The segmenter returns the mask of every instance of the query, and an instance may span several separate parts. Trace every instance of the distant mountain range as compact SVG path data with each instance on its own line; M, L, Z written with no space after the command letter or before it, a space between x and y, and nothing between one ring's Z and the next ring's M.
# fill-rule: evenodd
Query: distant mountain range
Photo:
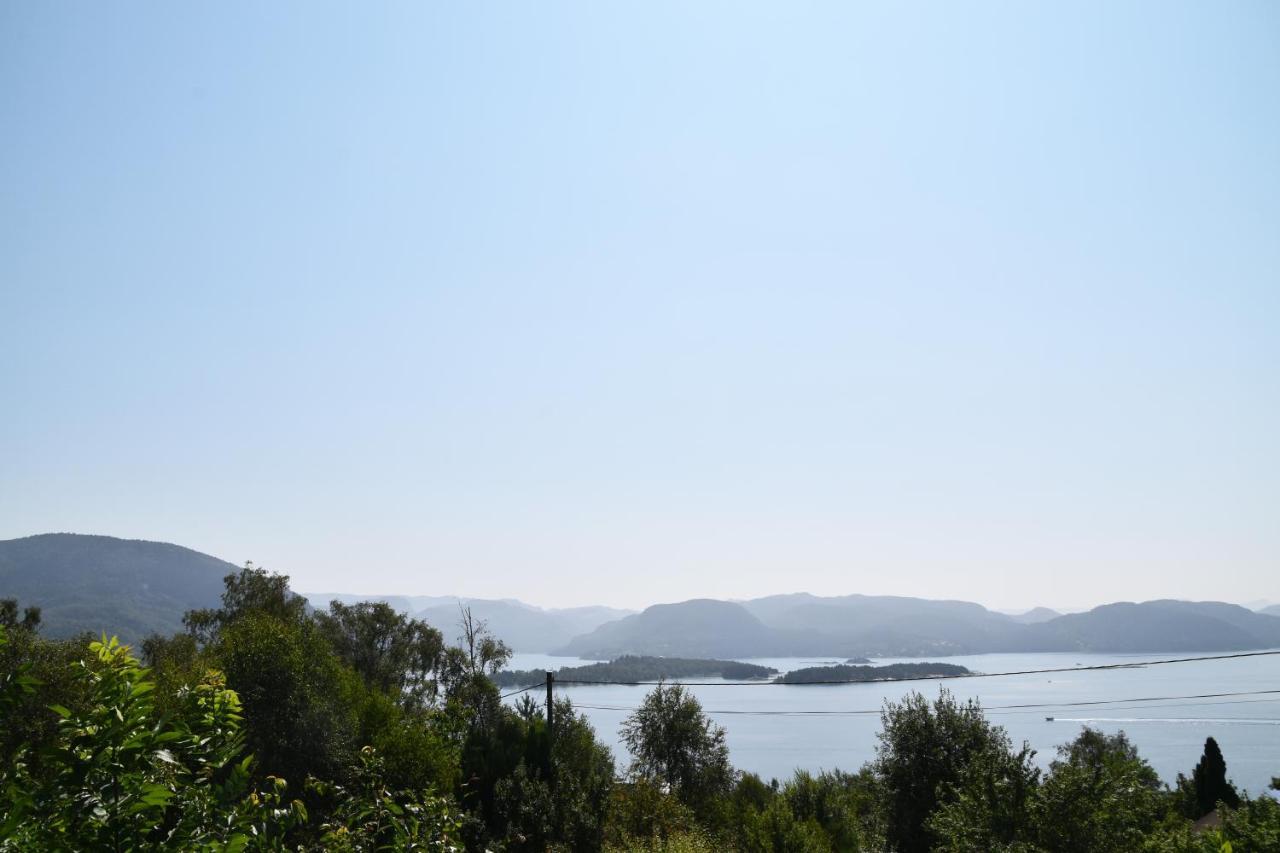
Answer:
M1063 615L1057 611L1044 607L1037 607L1022 613L1009 614L1014 621L1025 624L1033 624L1048 621Z
M926 656L1002 652L1151 652L1216 651L1280 647L1280 617L1254 612L1236 605L1214 602L1154 601L1103 605L1086 612L1028 622L966 602L860 595L825 598L800 593L737 603L703 600L653 606L636 615L608 623L560 648L557 653L605 659L625 654L758 657L808 655Z
M366 600L384 601L401 612L423 620L440 629L448 640L454 640L459 628L461 607L469 607L474 617L484 621L491 632L517 651L533 653L548 652L569 642L575 637L591 631L608 622L622 618L636 612L600 606L593 606L559 609L543 609L512 599L472 599L449 596L438 597L420 596L364 596L348 594L324 594L304 593L310 604L317 609L327 609L331 600L338 600L345 604Z
M1217 651L1280 647L1280 605L1255 612L1233 604L1166 600L1103 605L1087 612L1062 615L1042 607L1017 615L999 613L970 602L859 595L823 597L800 593L736 602L707 599L655 605L637 613L605 607L542 609L511 599L464 599L451 596L368 596L314 593L305 595L317 609L336 601L382 600L441 629L450 640L456 635L460 606L466 606L518 652L553 652L595 659L611 659L626 654L697 658L729 658L813 655L840 657L932 656L967 653L1055 651L1136 652ZM51 636L108 631L132 643L153 632L179 632L184 610L218 604L224 575L239 570L234 564L172 544L72 534L48 534L0 542L0 596L43 607L43 632Z

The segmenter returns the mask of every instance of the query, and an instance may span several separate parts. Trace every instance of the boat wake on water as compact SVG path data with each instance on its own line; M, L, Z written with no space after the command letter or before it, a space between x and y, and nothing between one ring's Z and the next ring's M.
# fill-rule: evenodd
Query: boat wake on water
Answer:
M1055 717L1046 719L1047 721L1089 723L1165 723L1188 724L1233 725L1269 725L1276 726L1280 725L1280 719L1250 718L1160 718L1078 717Z

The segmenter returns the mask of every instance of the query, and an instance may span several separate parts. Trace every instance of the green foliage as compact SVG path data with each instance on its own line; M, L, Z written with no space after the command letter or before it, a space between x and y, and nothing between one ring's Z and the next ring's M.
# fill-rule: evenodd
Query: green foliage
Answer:
M24 698L33 695L40 684L39 680L31 674L31 664L27 661L7 661L0 673L0 711L6 721L12 720L12 716ZM0 624L0 657L7 658L10 647L9 633L11 626Z
M18 601L13 598L0 599L0 627L11 630L18 629L33 631L37 630L41 621L41 608L37 606L28 606L23 609L21 619L18 615Z
M314 624L308 621L286 621L268 613L251 612L225 623L209 652L238 692L247 712L246 739L266 772L292 779L303 779L310 775L328 779L341 778L342 768L354 762L359 746L356 738L359 722L355 709L361 686L357 676L341 665Z
M379 608L350 607L328 620L315 620L284 578L249 567L227 577L221 608L188 613L188 635L148 637L143 650L155 669L146 669L115 640L92 644L90 660L81 660L85 643L46 643L26 629L5 630L0 647L0 702L6 716L0 844L7 849L272 849L279 847L329 849L449 849L456 846L457 812L432 790L450 792L459 782L458 759L466 715L430 706L420 688L440 652L439 633L419 622L385 619ZM498 658L505 647L479 638L473 655L480 667ZM286 778L294 780L298 796L289 800ZM382 654L364 654L375 645Z
M970 764L984 756L997 763L999 755L1009 753L1009 741L1002 729L988 723L976 701L960 703L947 690L942 689L932 705L920 693L912 693L898 703L888 702L884 709L875 772L883 791L886 841L894 849L908 853L931 850L940 840L928 823L937 808L954 801L965 782L965 774Z
M555 782L553 805L557 840L573 850L599 849L604 836L607 813L615 778L615 766L611 750L596 740L594 731L585 716L576 712L569 699L557 699L555 705L555 725L552 737L553 770Z
M197 642L192 635L183 633L167 637L153 634L144 639L141 645L143 660L151 670L157 685L155 694L157 706L162 712L171 713L176 710L175 701L184 686L198 681L207 669L216 665L210 655L202 654Z
M0 542L0 592L41 606L40 632L49 639L72 639L86 633L95 638L103 631L119 636L122 642L132 642L154 632L171 633L181 630L181 615L187 608L207 606L217 602L223 575L235 566L176 545L71 534L45 534Z
M998 850L1021 850L1035 835L1036 830L1032 808L1040 781L1040 772L1032 763L1034 752L1025 745L1018 751L1013 751L1006 740L1003 746L982 751L974 755L962 772L960 781L954 786L950 798L929 818L928 825L937 840L936 849L958 853L981 853Z
M202 643L210 643L217 639L222 630L245 616L251 614L270 616L283 623L299 623L305 618L308 610L306 600L289 589L288 576L272 573L246 562L246 566L237 573L224 576L224 591L221 598L222 607L214 609L200 609L189 611L184 615L183 622L189 632Z
M1033 820L1039 828L1039 843L1047 851L1085 851L1139 848L1143 838L1160 824L1170 805L1167 791L1150 765L1140 757L1123 732L1111 735L1086 727L1075 740L1061 747L1034 805Z
M700 826L697 817L691 809L650 779L638 778L615 786L610 800L606 830L607 848L621 850L650 850L683 849L689 844L709 840Z
M729 791L734 779L723 728L712 723L703 713L699 700L678 684L660 684L646 696L640 707L623 722L620 735L633 757L630 773L632 777L662 784L681 801L704 815L715 800Z
M694 827L662 836L629 837L607 844L604 849L613 853L644 851L648 853L721 853L725 848L715 839L703 829Z
M452 712L462 717L470 728L483 728L494 721L500 710L499 694L492 678L512 656L512 650L488 632L485 622L474 618L469 608L461 608L460 613L461 645L444 649L437 671L439 686Z
M1200 831L1193 829L1189 821L1169 818L1145 839L1141 849L1150 853L1255 853L1269 853L1280 850L1280 804L1269 797L1250 799L1245 797L1236 808L1225 806L1220 809L1221 825Z
M460 736L456 733L457 722L442 710L431 708L405 708L392 696L377 692L366 692L360 698L355 711L360 723L356 738L359 743L374 747L382 757L386 776L394 786L415 790L429 788L441 791L453 791L458 784L460 775L459 758Z
M511 849L539 850L558 845L573 850L598 850L604 838L606 815L613 786L614 764L608 748L598 742L586 718L575 712L569 700L556 701L554 734L548 732L545 720L535 703L527 702L514 709L504 707L487 725L470 729L463 755L463 774L468 781L461 792L461 800L479 821L471 830L475 843L499 843Z
M192 632L186 637L148 638L144 646L166 686L184 682L206 665L220 667L241 697L247 712L246 738L264 771L292 779L318 778L343 783L347 772L356 765L360 747L371 746L386 758L382 770L396 788L452 790L458 780L462 728L457 720L468 715L468 707L461 701L451 714L429 702L437 694L432 672L441 665L440 633L424 623L403 617L383 605L336 605L331 613L310 615L303 600L288 589L288 578L250 567L227 577L222 608L189 613L186 620ZM482 698L496 705L496 693L491 692Z
M632 757L628 782L616 783L613 758L569 700L557 699L553 731L541 706L526 695L514 708L503 704L492 679L511 652L464 609L461 645L443 649L438 631L378 604L356 604L313 615L288 588L287 579L250 568L228 577L222 607L189 614L189 634L145 640L146 668L116 641L49 642L21 623L16 603L0 610L0 850L402 850L941 851L1214 853L1280 850L1280 805L1268 798L1234 800L1220 752L1211 738L1195 771L1171 794L1125 736L1085 729L1043 774L973 702L960 703L944 690L932 704L917 694L885 706L877 760L857 773L800 773L781 784L732 770L722 730L680 685L659 685L622 727ZM1186 816L1220 802L1221 827L1197 830Z
M1224 843L1230 843L1235 853L1261 853L1265 851L1280 851L1280 803L1268 796L1244 800L1237 808L1229 807L1222 810L1223 823L1217 834Z
M184 714L174 719L157 715L152 699L155 683L128 650L114 639L90 644L91 657L78 663L77 678L87 686L88 701L80 712L56 704L49 709L58 717L58 736L45 750L44 762L53 772L44 782L31 776L21 755L5 771L0 843L8 849L183 850L266 849L305 814L300 804L283 805L280 787L262 797L250 789L249 758L242 756L239 700L215 672L183 695Z
M762 811L748 814L739 831L739 846L744 853L769 853L775 851L790 853L826 853L834 849L829 837L818 822L812 817L805 818L797 815L788 799L784 797L774 797Z
M460 817L449 799L432 794L390 789L386 783L383 760L372 747L364 747L361 752L350 783L346 787L313 782L312 789L317 795L334 804L328 820L321 826L320 848L327 851L417 850L446 851L460 850Z
M1226 762L1214 737L1207 737L1201 758L1194 768L1190 779L1179 773L1177 788L1181 797L1184 813L1194 820L1214 810L1221 803L1233 808L1240 805L1239 793L1226 776Z
M781 793L797 818L812 821L824 831L834 851L854 851L874 846L880 838L878 792L875 779L869 770L854 774L835 771L815 774L799 771L783 787Z
M0 646L0 688L7 696L0 733L0 763L9 763L20 752L24 752L29 772L43 777L42 748L53 741L57 734L57 717L48 712L48 706L55 703L79 710L85 702L86 686L74 677L72 665L80 659L89 641L88 637L75 641L48 641L31 631L19 627L5 630L5 640Z
M422 621L408 618L382 602L364 602L348 606L333 600L329 612L316 614L317 624L339 657L359 674L370 689L399 698L403 703L419 705L435 696L436 684L433 678L444 647L441 632Z

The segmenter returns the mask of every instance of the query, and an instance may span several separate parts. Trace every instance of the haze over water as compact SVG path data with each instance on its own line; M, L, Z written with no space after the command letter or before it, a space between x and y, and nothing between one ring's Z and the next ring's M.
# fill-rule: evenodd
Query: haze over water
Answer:
M1111 733L1123 729L1165 782L1172 785L1179 772L1189 775L1210 735L1220 743L1232 780L1251 795L1263 794L1280 764L1280 694L1189 700L1146 701L1151 697L1280 690L1280 657L1274 656L1129 668L976 679L950 679L940 683L960 698L978 698L992 721L1005 727L1016 746L1025 740L1037 751L1036 762L1046 768L1058 745L1069 741L1086 725ZM935 697L939 684L918 682L764 687L738 685L690 687L714 721L726 729L731 758L736 768L783 781L796 769L854 771L874 758L883 700L897 700L913 691ZM616 736L621 722L652 687L623 685L593 686L559 687L587 715L601 740L612 745L621 769L627 763L627 752ZM1199 655L1134 655L1059 653L948 656L942 660L987 673L1135 662ZM510 669L540 669L582 665L581 659L517 653ZM811 658L746 659L784 671L833 662ZM998 706L1103 701L1103 706L1002 709ZM920 659L876 658L878 664ZM529 693L542 702L543 694L538 687Z

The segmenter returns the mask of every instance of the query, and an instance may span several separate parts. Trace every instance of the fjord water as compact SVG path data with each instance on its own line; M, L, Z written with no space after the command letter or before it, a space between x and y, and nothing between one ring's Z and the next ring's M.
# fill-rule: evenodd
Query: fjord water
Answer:
M1038 654L996 654L934 658L984 674L1126 663L1124 669L1069 671L1047 674L950 679L940 683L958 697L979 699L992 722L1003 725L1016 745L1025 740L1037 751L1036 762L1046 768L1058 745L1073 739L1086 724L1109 733L1124 730L1165 781L1171 784L1179 772L1190 774L1209 735L1218 740L1235 784L1253 795L1264 793L1272 776L1280 775L1280 693L1262 694L1257 691L1280 690L1280 655L1147 666L1142 662L1199 655L1042 653ZM741 685L691 686L711 718L724 727L735 767L782 780L798 769L856 769L874 757L882 702L917 691L932 698L940 687L934 681L837 685ZM579 685L559 688L590 720L601 740L612 745L621 766L628 754L617 738L620 723L652 687L619 685ZM575 658L520 654L509 665L514 669L556 669L585 663ZM784 671L839 662L808 658L745 659ZM1192 699L1168 699L1164 697L1249 692L1253 695ZM924 659L884 658L874 662L882 664ZM1000 707L1030 704L1047 707L1023 708ZM1064 703L1105 702L1075 707ZM529 692L541 701L540 688Z

